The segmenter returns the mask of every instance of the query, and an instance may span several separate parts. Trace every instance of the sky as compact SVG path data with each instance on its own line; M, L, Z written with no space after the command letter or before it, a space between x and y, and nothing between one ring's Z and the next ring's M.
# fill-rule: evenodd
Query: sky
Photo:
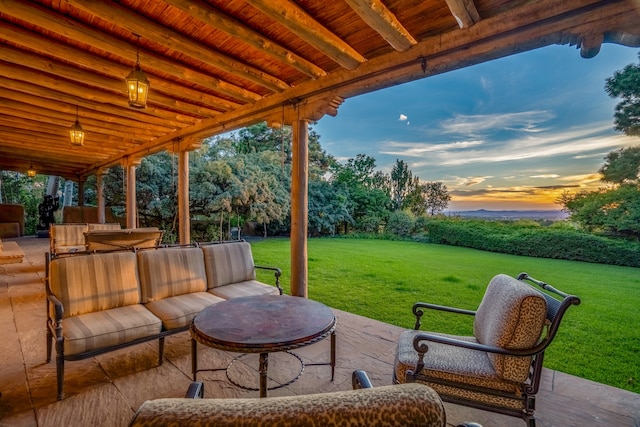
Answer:
M629 64L638 62L638 49L604 43L599 54L591 59L583 59L578 48L567 46L550 46L348 99L340 106L336 117L325 116L313 126L324 149L342 163L358 154L365 154L375 158L377 169L389 173L397 160L406 161L412 173L423 181L439 181L444 183L452 196L447 212L482 209L493 210L557 210L562 207L554 202L563 191L595 190L603 185L597 172L609 152L625 147L640 145L640 138L632 138L614 130L613 116L618 99L609 98L604 89L605 79Z

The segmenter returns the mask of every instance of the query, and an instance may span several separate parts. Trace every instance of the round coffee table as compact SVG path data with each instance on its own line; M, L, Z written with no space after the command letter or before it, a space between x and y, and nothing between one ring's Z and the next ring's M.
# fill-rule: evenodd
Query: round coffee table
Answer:
M336 319L334 313L325 305L309 299L284 295L260 295L235 298L211 305L194 317L190 329L192 340L192 370L194 382L198 371L227 369L235 359L225 368L215 369L197 369L197 343L221 350L242 353L259 353L260 397L266 397L268 388L267 383L268 354L274 352L284 352L309 345L331 336L331 358L329 363L306 364L306 366L319 365L331 365L331 381L334 377L336 345L335 340ZM286 384L271 388L278 388L293 382L299 378L305 365L299 357L294 354L301 362L301 370L297 377Z

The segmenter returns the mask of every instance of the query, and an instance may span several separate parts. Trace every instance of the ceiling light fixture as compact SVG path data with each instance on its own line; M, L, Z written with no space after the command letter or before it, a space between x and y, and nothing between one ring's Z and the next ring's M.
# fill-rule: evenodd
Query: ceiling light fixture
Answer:
M36 176L36 171L33 167L32 163L31 163L29 168L26 173L28 177L32 178Z
M139 35L136 54L136 63L133 69L126 78L128 97L128 102L131 107L142 109L146 108L147 99L150 83L145 73L141 70L139 60Z
M78 146L84 146L84 140L85 134L79 122L78 115L78 107L76 107L76 119L75 124L71 126L70 131L70 139L71 145Z

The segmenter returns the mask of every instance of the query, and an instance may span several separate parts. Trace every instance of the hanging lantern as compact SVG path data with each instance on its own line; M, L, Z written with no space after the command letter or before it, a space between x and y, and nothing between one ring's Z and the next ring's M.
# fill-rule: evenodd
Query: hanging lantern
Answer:
M71 126L70 131L70 139L71 145L78 146L83 146L85 134L82 127L79 122L78 115L78 108L77 106L76 122Z
M36 171L33 167L32 163L31 162L29 169L27 171L27 176L31 178L35 177L36 175Z
M126 78L128 97L128 102L131 107L142 109L146 108L147 99L150 83L145 73L141 70L139 62L139 45L136 54L136 64L133 69Z

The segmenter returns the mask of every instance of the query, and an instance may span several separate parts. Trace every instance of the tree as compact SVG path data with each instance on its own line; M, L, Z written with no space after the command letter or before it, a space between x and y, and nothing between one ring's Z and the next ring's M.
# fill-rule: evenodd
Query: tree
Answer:
M624 148L610 152L605 158L605 164L598 170L602 175L601 181L617 184L632 183L640 184L640 146Z
M606 79L605 89L611 98L622 98L621 102L617 104L614 115L615 129L622 132L630 136L640 136L640 64L629 64L622 70L616 71L612 77Z
M422 210L432 216L441 213L448 207L451 200L451 195L450 195L446 185L441 182L427 182L427 183L419 185L419 189L422 196L423 203Z
M408 164L401 160L396 159L396 165L394 165L390 174L391 192L391 197L393 205L393 209L396 210L403 209L406 205L407 198L414 190L418 183L417 179L414 179L411 172L408 168Z

